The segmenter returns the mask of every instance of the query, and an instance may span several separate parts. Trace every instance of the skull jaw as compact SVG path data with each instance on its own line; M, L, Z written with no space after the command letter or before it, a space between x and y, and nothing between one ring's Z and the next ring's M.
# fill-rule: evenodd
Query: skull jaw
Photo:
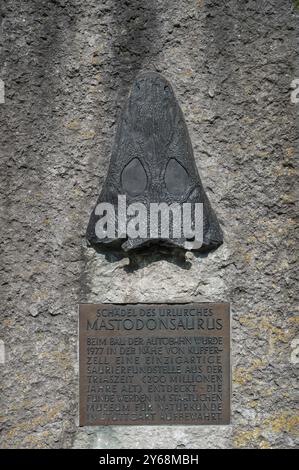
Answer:
M156 247L161 247L161 249L167 249L169 250L177 248L186 251L191 251L204 253L215 249L222 245L223 241L222 237L215 239L205 237L202 243L196 242L198 241L182 238L178 239L164 238L159 238L155 239L151 238L128 238L106 239L100 240L94 236L94 237L88 239L89 244L94 247L99 249L103 248L104 249L122 251L128 254L132 252L139 251L145 248Z

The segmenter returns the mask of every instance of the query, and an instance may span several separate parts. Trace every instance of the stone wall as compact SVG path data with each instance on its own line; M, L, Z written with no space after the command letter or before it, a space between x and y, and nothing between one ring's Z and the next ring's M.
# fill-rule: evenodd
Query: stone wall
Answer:
M298 445L298 409L296 403L298 364L298 309L296 305L296 253L298 233L295 222L295 169L298 107L290 102L290 83L298 74L298 14L294 0L20 0L5 0L0 6L1 36L0 77L5 83L5 104L0 104L1 134L1 249L0 254L1 334L5 347L5 363L1 365L1 448L113 447L192 448L218 447L291 448ZM206 426L78 428L78 360L77 349L78 303L88 302L229 301L232 307L233 417L231 426ZM202 180L225 234L225 243L216 251L204 256L188 255L186 260L153 253L146 257L135 256L132 260L99 254L85 244L85 228L107 170L117 117L130 85L140 70L157 70L171 81L186 118Z

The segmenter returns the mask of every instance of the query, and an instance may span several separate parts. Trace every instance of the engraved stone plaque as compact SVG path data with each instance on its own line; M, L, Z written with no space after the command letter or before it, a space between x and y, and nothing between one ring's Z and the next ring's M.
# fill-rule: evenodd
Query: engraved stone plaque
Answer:
M230 367L230 309L228 303L189 303L186 304L80 304L79 325L80 404L80 426L91 425L157 425L182 424L187 425L230 424L230 394L231 390Z

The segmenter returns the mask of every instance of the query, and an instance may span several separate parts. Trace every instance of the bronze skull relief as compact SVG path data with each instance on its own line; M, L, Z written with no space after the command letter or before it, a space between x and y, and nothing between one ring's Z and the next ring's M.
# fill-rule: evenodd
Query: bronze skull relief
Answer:
M126 252L154 244L170 247L178 247L189 250L208 251L221 245L223 241L222 231L204 189L195 163L191 141L182 111L176 99L170 83L162 76L155 72L147 72L139 75L133 84L120 118L118 125L107 176L97 203L110 203L117 209L118 195L126 195L126 204L143 203L148 209L151 203L181 204L188 203L202 203L202 242L199 247L192 239L183 234L178 237L173 235L172 226L167 237L152 238L147 232L146 236L136 238L115 236L115 237L98 238L95 227L99 218L95 207L91 215L87 230L87 239L91 245L102 247L119 248ZM116 214L116 226L119 221Z

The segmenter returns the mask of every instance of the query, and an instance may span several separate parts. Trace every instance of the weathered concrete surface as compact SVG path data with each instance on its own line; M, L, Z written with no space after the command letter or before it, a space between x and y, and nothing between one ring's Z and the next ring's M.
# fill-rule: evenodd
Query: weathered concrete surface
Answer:
M290 82L299 75L296 56L297 14L292 0L187 0L176 2L165 0L139 1L97 0L8 0L1 4L1 78L6 84L6 104L0 104L1 128L1 337L5 343L5 364L1 365L1 447L98 447L252 447L295 447L298 442L298 409L296 403L298 368L298 319L296 305L296 253L298 233L295 223L295 169L298 107L290 102ZM233 424L227 427L147 427L78 428L77 309L79 302L175 301L231 301L233 316ZM112 256L108 259L85 246L84 236L88 219L107 169L117 115L128 88L140 69L161 71L172 83L186 118L203 183L225 232L225 244L209 256L191 257L186 264L182 259L160 259L154 253L146 259L136 258L132 266Z

